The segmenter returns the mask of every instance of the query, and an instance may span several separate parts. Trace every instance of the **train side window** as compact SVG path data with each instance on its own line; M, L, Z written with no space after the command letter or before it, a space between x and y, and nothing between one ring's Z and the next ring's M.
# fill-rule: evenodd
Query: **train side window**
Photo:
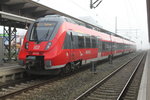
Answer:
M114 41L112 44L112 49L113 51L116 50L116 43Z
M99 48L99 38L98 37L94 37L96 38L96 48Z
M105 49L106 51L110 51L111 49L111 47L110 42L105 42Z
M120 43L118 43L118 50L120 50Z
M116 43L116 50L118 50L118 43Z
M122 49L124 49L124 44L122 42Z
M83 34L79 34L78 37L78 47L80 48L84 48L84 36L81 35Z
M71 43L70 36L68 32L67 31L66 36L64 42L63 49L70 49L71 47L70 48Z
M120 42L120 51L122 48L122 44Z
M118 43L118 50L120 50L121 46L120 47L120 43Z
M98 41L98 50L99 52L102 51L102 43L99 39Z
M84 48L86 48L86 36L88 35L84 35Z
M71 39L72 43L74 41L72 32L70 32Z
M113 50L112 46L113 48L113 42L109 42L109 48L111 52Z
M102 42L102 50L105 51L111 51L111 42Z
M85 37L86 43L86 48L91 48L90 37L91 36L87 36Z
M102 43L100 37L97 37L97 46L99 53L102 49Z
M102 42L102 50L105 51L105 42Z
M92 48L96 48L96 38L94 37L91 38L92 42Z
M76 49L80 48L78 46L78 34L75 32L73 32L74 45Z

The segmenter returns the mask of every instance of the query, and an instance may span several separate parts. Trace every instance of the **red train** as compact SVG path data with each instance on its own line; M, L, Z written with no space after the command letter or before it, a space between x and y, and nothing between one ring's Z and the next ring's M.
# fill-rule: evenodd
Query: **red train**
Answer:
M92 25L82 23L82 22L66 17L58 15L49 15L35 21L29 28L26 35L25 36L23 44L18 57L19 59L20 64L25 65L26 70L30 73L35 74L57 74L61 72L67 73L79 67L79 66L84 64L89 63L93 60L95 61L107 58L125 53L134 51L136 48L136 46L134 42L129 40L110 32L100 28L92 26Z

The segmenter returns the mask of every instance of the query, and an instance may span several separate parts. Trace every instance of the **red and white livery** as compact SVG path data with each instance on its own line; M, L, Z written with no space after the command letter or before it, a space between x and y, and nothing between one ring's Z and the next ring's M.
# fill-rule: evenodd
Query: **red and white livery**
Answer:
M80 65L103 59L122 54L130 52L135 51L136 47L134 42L129 40L110 32L100 28L85 24L73 19L57 15L49 15L47 16L39 19L34 22L29 28L26 35L25 36L23 44L19 54L19 60L21 64L25 65L26 70L30 73L35 74L57 74L64 70L65 74L71 70L73 70Z

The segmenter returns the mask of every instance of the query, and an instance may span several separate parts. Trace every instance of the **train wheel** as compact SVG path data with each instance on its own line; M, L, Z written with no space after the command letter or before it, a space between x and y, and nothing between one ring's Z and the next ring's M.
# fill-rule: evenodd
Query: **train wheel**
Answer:
M67 74L71 72L71 66L72 65L68 64L66 66L66 72Z
M67 64L63 69L62 67L61 76L64 76L70 73L71 72L71 68L70 64Z

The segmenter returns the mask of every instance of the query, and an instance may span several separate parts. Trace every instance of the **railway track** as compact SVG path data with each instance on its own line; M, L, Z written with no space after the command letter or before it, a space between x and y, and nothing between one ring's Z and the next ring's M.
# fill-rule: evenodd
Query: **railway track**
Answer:
M0 86L1 87L0 92L0 100L4 100L13 96L19 94L28 90L33 89L40 86L50 82L54 81L58 79L58 77L52 77L54 78L50 77L42 78L43 77L38 78L34 77L33 78L29 78L24 80L21 80L17 82L6 84Z
M31 78L23 79L17 81L17 80L13 82L9 82L5 84L0 85L0 100L4 100L8 99L21 93L25 93L26 91L35 89L36 87L38 90L38 87L43 86L46 84L48 84L54 82L58 80L64 79L76 73L78 72L75 72L73 73L67 74L63 76L59 77L60 76L47 76L47 77L43 79L42 76L38 78L36 77ZM86 67L82 67L84 68L80 68L82 69L78 71L79 72L87 69Z
M29 81L24 83L24 82L20 84L18 84L14 86L10 86L7 88L5 88L1 89L0 94L0 100L6 100L4 99L10 100L8 99L15 96L16 98L16 96L20 98L18 94L23 93L23 94L27 94L28 95L27 91L32 90L36 89L35 90L35 91L39 91L41 89L38 87L43 86L45 87L43 88L47 88L44 86L47 84L53 84L53 82L59 80L63 79L67 78L65 75L65 78L63 77L59 78L61 77L56 77L51 79L41 80L37 80ZM21 96L21 98L25 98L23 97ZM84 69L85 68L81 69L84 70ZM81 71L80 69L79 73ZM70 76L71 75L67 76L70 77ZM11 100L13 99L14 100L13 97Z
M131 98L124 95L128 93L126 92L129 86L129 85L133 79L134 75L136 74L137 70L139 67L143 59L146 54L142 54L144 55L140 55L132 59L126 63L121 66L117 69L107 76L102 80L97 83L89 89L75 99L76 100L122 100L124 98L129 98L127 99ZM130 96L132 96L131 94Z
M140 65L137 71L133 77L132 76L133 79L129 82L128 86L124 92L123 93L121 97L121 100L137 100L139 89L140 85L143 72L145 64L146 58L146 56L145 56L140 64Z

